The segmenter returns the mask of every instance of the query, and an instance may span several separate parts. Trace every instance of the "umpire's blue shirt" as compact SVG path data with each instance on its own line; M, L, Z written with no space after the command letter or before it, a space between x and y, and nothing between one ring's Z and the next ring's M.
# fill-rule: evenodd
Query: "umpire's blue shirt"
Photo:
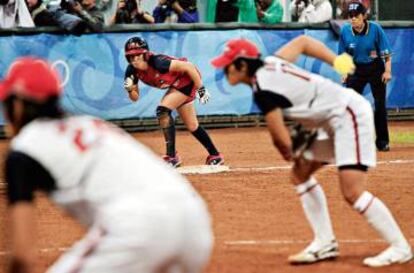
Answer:
M338 52L339 54L346 52L352 56L355 63L358 64L365 64L373 62L377 58L382 58L391 55L391 48L387 37L381 26L375 22L367 21L363 30L361 33L354 31L350 23L344 25L341 31Z

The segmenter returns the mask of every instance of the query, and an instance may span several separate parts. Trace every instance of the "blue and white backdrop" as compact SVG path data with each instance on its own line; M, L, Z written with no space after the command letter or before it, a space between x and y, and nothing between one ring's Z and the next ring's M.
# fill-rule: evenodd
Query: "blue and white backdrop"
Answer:
M201 70L205 86L212 92L212 100L206 105L197 105L197 110L200 115L217 115L228 114L241 115L259 112L252 100L252 93L246 86L230 87L223 76L222 71L216 71L209 64L210 59L219 54L228 38L243 37L252 40L260 47L264 55L270 55L281 46L293 38L303 33L318 39L336 52L337 42L329 30L244 30L200 31L168 31L94 34L78 37L66 35L38 34L27 36L14 36L0 37L0 77L3 78L10 63L18 57L28 55L34 55L48 59L60 72L64 87L63 107L70 112L95 115L105 119L118 119L154 117L156 107L164 92L141 84L141 99L135 103L130 102L122 86L124 71L127 64L123 52L124 43L129 37L137 35L146 39L152 51L177 56L185 56ZM393 61L393 79L388 86L387 101L387 108L414 108L414 42L414 29L385 29L394 50ZM327 65L313 59L302 57L297 64L313 72L319 73L339 83L339 76ZM370 92L366 92L367 98L371 100ZM4 121L0 116L0 125Z

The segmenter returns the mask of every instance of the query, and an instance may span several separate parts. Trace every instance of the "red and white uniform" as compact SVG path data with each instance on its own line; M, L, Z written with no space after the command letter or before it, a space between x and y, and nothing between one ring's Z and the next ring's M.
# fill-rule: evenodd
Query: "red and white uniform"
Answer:
M148 273L159 272L160 268L170 269L175 268L180 272L200 272L209 260L213 240L208 211L205 204L187 180L169 167L145 147L121 130L99 119L84 116L59 119L39 119L27 124L11 143L11 158L25 158L36 163L41 171L50 175L50 180L48 193L52 200L89 228L88 234L60 258L47 272L52 273L74 272L127 273ZM20 195L11 184L11 195ZM13 170L8 170L9 175L13 177Z
M318 139L305 154L309 159L328 162L334 161L339 166L355 165L376 166L376 154L374 136L374 126L371 106L364 98L353 90L345 88L335 83L330 80L304 70L275 56L265 58L265 65L256 72L256 83L254 84L255 100L264 113L268 112L278 107L283 109L284 116L300 123L309 128L321 128Z
M195 87L193 82L191 78L186 73L176 72L169 72L170 65L172 60L187 61L187 58L176 58L171 56L159 54L155 54L151 52L148 52L148 69L144 71L135 68L131 65L128 65L125 74L125 78L133 76L134 82L136 84L141 81L150 86L155 87L161 89L169 89L173 88L181 92L189 97L189 100L187 102L193 101L195 97L197 88Z

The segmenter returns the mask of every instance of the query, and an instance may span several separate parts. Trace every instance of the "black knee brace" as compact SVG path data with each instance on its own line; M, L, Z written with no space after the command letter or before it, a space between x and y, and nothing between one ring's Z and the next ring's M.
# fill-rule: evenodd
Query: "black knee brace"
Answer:
M168 128L174 124L174 121L171 114L172 110L166 107L162 106L158 106L156 110L156 114L161 128Z

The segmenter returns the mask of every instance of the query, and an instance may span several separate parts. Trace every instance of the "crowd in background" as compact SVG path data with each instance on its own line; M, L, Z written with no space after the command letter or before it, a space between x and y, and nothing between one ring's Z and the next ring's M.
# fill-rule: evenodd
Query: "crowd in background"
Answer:
M338 18L346 19L347 15L345 11L349 0L206 0L203 2L204 20L200 20L200 3L195 0L155 0L153 10L148 9L148 0L0 0L0 28L47 26L56 26L74 34L81 34L89 31L98 32L105 26L117 24L144 24L167 23L196 23L201 22L214 23L237 22L252 23L277 24L286 21L295 21L307 23L314 23L330 21L336 13ZM371 0L361 0L369 8ZM333 1L335 1L336 11L333 7ZM289 10L284 9L289 6Z

